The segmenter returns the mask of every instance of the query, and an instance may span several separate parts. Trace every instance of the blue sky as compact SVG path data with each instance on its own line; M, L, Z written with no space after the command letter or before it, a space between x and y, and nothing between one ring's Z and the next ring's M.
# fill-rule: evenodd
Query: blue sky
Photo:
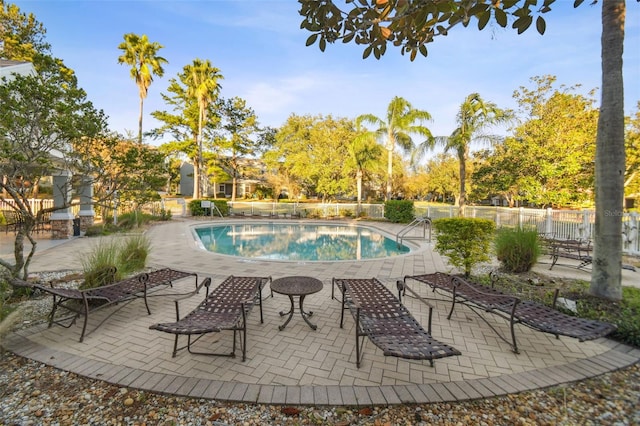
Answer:
M116 63L121 51L117 48L125 33L147 34L149 39L165 46L159 53L169 61L163 78L155 78L145 102L144 131L159 125L148 113L166 108L159 95L167 89L168 81L196 58L211 60L224 77L221 94L226 98L240 96L255 110L261 124L279 128L291 114L321 114L352 118L367 112L383 118L388 102L395 96L402 96L416 107L432 113L433 121L429 126L434 135L449 135L454 128L455 115L463 98L474 92L504 108L516 108L512 93L521 86L533 88L530 77L555 74L559 83L568 86L582 84L582 94L601 85L600 50L600 4L591 7L588 2L573 10L573 0L558 0L547 17L547 33L541 37L533 28L519 36L514 30L495 27L480 32L473 26L456 28L429 46L429 56L411 62L390 45L382 60L362 59L362 47L351 44L329 45L323 54L316 46L304 47L309 33L299 29L298 3L294 0L111 1L75 0L14 0L24 13L33 13L44 25L54 54L75 71L90 100L108 115L111 129L123 133L137 130L138 108L138 89L129 74L129 67ZM627 10L624 67L626 114L634 113L640 97L640 4L627 0Z

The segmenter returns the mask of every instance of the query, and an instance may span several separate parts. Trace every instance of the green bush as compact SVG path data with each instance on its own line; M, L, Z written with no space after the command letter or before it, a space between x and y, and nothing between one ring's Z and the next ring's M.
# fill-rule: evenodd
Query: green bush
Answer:
M211 201L219 209L223 216L228 216L229 210L227 200L223 199L222 200L216 199L197 199L189 201L188 208L192 215L193 216L203 216L207 213L208 214L212 213L207 211L201 206L201 201ZM215 216L218 213L214 213Z
M407 200L390 200L385 202L384 207L384 217L394 223L409 223L415 218L414 209L414 205L413 201Z
M433 221L432 223L437 233L437 241L435 246L435 250L442 255L446 256L453 266L463 269L466 276L470 276L473 266L481 262L490 260L489 253L490 244L495 230L495 224L492 220L472 218L441 218Z
M82 289L93 288L113 283L133 273L141 270L145 268L148 255L150 251L150 241L143 235L137 235L121 239L117 237L107 241L102 240L97 243L91 252L82 260L83 271L85 279L84 283L79 287Z
M125 241L121 242L118 252L118 268L121 272L125 276L131 273L145 269L147 258L151 248L150 242L146 236L142 235L136 235L127 238Z
M496 256L505 271L518 273L529 271L537 261L541 253L541 249L539 243L537 229L525 229L521 227L513 228L505 228L498 229L494 243Z
M83 289L93 288L110 284L122 278L122 274L118 267L119 242L115 239L108 241L100 240L94 247L92 251L82 260L83 271L85 282L79 287Z

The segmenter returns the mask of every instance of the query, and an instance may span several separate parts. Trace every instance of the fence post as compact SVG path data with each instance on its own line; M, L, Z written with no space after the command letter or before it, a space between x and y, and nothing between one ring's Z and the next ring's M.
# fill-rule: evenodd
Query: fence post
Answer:
M589 230L590 232L590 226L589 222L590 214L588 210L583 209L582 214L582 225L578 228L579 234L579 238L582 239L589 239L591 236Z
M551 208L547 208L546 211L546 218L545 235L554 237L553 236L553 209Z
M524 209L523 207L519 207L518 210L518 226L520 229L523 228L524 216Z

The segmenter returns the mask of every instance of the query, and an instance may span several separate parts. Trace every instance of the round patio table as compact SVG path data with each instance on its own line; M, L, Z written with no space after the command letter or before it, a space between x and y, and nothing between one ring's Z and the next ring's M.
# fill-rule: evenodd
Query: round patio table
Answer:
M290 276L273 280L270 286L271 291L288 296L290 300L290 310L286 312L282 311L278 314L281 316L289 315L285 322L278 327L281 332L290 321L293 316L295 306L294 301L295 296L299 296L299 308L301 315L304 320L313 330L317 330L317 326L311 323L308 318L313 315L313 311L305 312L303 306L304 300L306 296L321 291L323 287L323 282L313 277L303 276Z

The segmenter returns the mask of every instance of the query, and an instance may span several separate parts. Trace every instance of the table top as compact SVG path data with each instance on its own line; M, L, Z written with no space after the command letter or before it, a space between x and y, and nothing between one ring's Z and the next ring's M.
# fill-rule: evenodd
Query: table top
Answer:
M322 290L323 286L323 282L313 277L303 276L289 276L287 277L279 278L272 281L270 286L272 291L281 294L294 296L297 295L301 296L316 293Z

